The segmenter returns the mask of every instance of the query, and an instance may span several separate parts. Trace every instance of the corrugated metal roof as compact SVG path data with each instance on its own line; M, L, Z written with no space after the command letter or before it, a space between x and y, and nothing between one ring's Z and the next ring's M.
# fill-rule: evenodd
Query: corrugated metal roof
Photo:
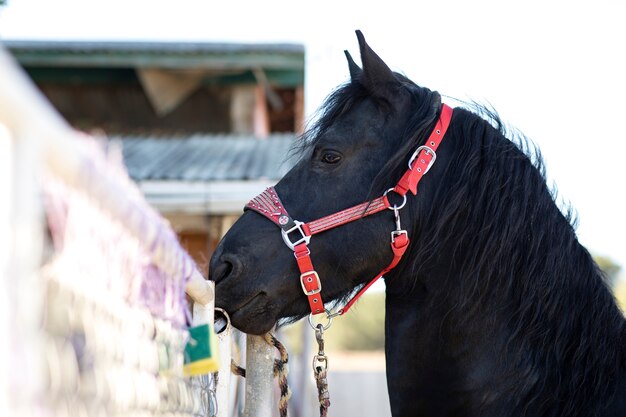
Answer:
M123 147L124 158L130 177L137 181L179 181L202 182L236 180L256 180L263 179L278 180L290 169L294 162L293 158L288 158L289 151L296 137L291 134L277 134L264 139L226 135L196 135L180 138L126 137L112 137L111 140L121 140Z
M71 41L35 41L11 40L2 42L16 57L22 65L89 66L107 66L111 67L156 65L169 68L185 68L189 67L234 69L255 66L266 68L304 69L304 46L300 44L261 44L170 42L135 42Z

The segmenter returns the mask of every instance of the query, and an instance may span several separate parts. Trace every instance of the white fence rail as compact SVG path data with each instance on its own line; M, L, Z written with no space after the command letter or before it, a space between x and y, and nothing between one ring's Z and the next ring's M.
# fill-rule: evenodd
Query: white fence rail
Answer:
M93 415L87 405L64 404L49 397L56 359L41 364L54 351L54 358L62 358L67 344L78 357L82 348L94 350L94 335L105 328L88 329L90 320L84 317L77 318L73 311L66 311L71 328L77 323L86 341L67 340L57 347L55 336L46 334L41 328L51 324L44 309L50 307L48 297L53 288L62 293L64 281L46 287L41 268L44 244L44 212L41 199L42 173L43 169L70 188L79 190L116 224L121 224L125 234L140 245L149 262L181 286L194 301L194 323L213 322L214 290L212 284L204 279L189 256L180 246L172 229L145 201L138 193L130 192L124 180L110 172L81 145L86 140L66 123L38 91L14 61L0 46L0 228L0 373L0 415L22 416L39 415ZM275 416L272 376L273 355L259 338L250 338L247 352L248 382L245 415L251 417ZM156 415L173 411L163 407L164 399L186 405L188 414L199 415L196 405L198 398L185 398L207 394L194 385L173 386L183 379L178 373L176 377L155 380L155 387L162 396L154 400L162 405L160 409L136 392L135 400L143 403L141 412L126 407L124 397L113 415ZM228 330L219 337L222 348L222 369L217 388L220 417L232 416L229 396L230 336ZM58 384L71 386L69 398L84 398L85 381L78 387L62 378ZM92 299L71 293L72 303L89 303ZM118 352L125 347L119 347L109 354L125 358L117 365L126 363L128 354ZM123 395L123 391L110 386L104 396ZM72 283L90 279L74 271ZM128 317L118 317L122 327L128 327ZM95 372L94 391L102 390ZM142 356L138 351L134 359L141 368ZM82 360L72 360L81 373ZM126 349L133 350L138 344L129 344ZM172 341L181 335L173 331ZM110 369L105 370L105 378L111 375ZM68 329L59 329L65 335Z

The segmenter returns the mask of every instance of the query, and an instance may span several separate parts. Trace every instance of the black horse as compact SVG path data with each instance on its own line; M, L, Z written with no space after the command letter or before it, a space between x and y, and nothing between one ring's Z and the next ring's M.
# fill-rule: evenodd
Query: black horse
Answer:
M564 215L554 202L554 192L547 186L540 154L521 134L509 139L493 111L456 108L434 164L400 214L412 242L400 265L386 275L386 348L388 388L393 416L536 416L626 416L625 321L591 255L578 243L570 214ZM357 30L363 68L358 67L347 54L352 79L329 96L315 125L301 138L299 163L274 187L293 218L306 222L378 197L404 174L410 154L429 137L442 109L440 95L394 72L374 53ZM210 275L217 285L217 305L229 311L233 324L246 333L263 334L283 318L301 318L309 312L292 252L285 245L276 226L254 211L246 211L223 239L212 258ZM342 302L390 262L389 231L394 229L394 213L386 210L313 237L308 245L323 286L321 294L325 301Z

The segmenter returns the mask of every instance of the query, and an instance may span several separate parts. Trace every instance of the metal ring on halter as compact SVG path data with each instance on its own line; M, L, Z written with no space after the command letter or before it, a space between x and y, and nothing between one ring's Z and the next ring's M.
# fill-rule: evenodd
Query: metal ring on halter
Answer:
M327 324L322 326L322 328L324 331L328 329L331 325L333 320L333 316L329 310L325 308L325 312L328 320ZM316 325L313 322L313 315L311 312L308 317L308 321L311 327L315 330L317 329Z
M230 318L228 314L224 309L217 307L216 306L213 310L219 312L224 318L226 322L226 324L223 328L219 329L219 331L216 327L215 330L216 334L220 334L231 326L231 323Z
M393 210L398 210L402 209L405 205L407 201L407 199L406 195L403 195L403 200L400 206L393 205L393 206L388 207L388 209ZM385 197L390 191L394 191L395 192L394 188L390 188L384 192L383 196Z

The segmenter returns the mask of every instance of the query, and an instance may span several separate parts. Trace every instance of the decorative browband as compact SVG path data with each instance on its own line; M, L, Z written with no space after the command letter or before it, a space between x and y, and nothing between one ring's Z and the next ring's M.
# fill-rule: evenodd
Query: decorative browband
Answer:
M273 187L269 187L260 194L249 201L245 208L255 211L269 219L276 224L282 229L287 230L292 228L296 224L289 215Z

